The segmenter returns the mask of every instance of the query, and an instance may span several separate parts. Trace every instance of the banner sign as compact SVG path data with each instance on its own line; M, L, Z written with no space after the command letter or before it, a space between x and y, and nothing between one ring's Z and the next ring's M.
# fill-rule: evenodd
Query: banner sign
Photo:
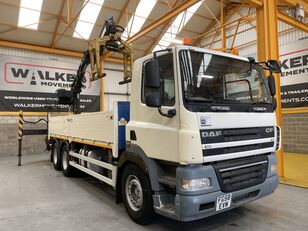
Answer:
M280 48L280 60L282 68L281 79L281 98L282 108L308 107L308 39L304 39L299 41L295 43L289 44Z
M78 65L28 58L24 58L12 56L8 56L0 55L0 111L16 111L20 110L32 112L42 112L46 111L45 106L57 106L57 96L55 92L58 89L69 89L73 81L78 68ZM83 83L84 87L81 93L81 111L85 112L100 111L100 80L92 82L90 82L90 73L88 70L85 75L85 79ZM68 111L68 105L58 105L57 107L59 111Z

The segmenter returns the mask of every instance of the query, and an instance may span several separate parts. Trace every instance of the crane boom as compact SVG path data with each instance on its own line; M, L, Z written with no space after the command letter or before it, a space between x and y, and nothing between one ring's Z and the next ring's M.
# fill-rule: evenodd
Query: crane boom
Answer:
M106 55L107 52L113 52L117 53L122 54L122 57L124 69L124 75L123 80L118 84L123 84L131 82L133 65L133 57L131 45L122 40L121 36L125 28L115 24L113 17L111 17L105 21L105 24L101 32L99 37L90 42L89 49L84 52L83 58L82 58L70 90L62 89L58 89L56 92L58 96L58 103L72 106L74 114L80 114L80 94L84 86L82 81L85 81L85 73L87 68L90 63L91 67L91 74L90 81L94 81L106 76L106 73L104 73L104 62L102 58Z

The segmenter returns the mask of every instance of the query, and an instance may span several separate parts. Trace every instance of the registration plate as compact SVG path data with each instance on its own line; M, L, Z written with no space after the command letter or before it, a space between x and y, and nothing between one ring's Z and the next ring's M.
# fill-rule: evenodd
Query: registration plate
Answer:
M221 196L218 196L216 200L216 211L219 211L230 207L231 205L232 195L231 193L229 194L225 194Z

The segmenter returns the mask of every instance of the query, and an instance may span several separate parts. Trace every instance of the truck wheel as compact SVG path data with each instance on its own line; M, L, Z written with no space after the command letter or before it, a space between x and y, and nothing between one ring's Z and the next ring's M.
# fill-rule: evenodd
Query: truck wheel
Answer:
M140 168L133 164L129 164L124 168L123 173L121 179L121 189L122 197L126 210L129 215L135 222L143 225L147 224L151 222L153 218L155 213L154 213L152 197L152 191L150 183L148 177L144 174Z
M70 159L69 152L69 146L68 144L64 144L61 151L61 168L63 172L63 174L67 177L73 176L75 168L70 165L69 164Z
M53 143L52 148L52 159L53 165L56 170L61 170L60 161L60 149L59 142L57 140Z

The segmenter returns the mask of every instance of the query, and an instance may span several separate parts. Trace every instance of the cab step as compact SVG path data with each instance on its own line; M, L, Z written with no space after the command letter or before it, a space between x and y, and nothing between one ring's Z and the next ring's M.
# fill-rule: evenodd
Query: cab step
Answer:
M165 192L159 192L158 194L154 194L153 196L153 200L154 210L159 214L170 218L177 219L176 209L175 204L175 196Z
M177 178L168 176L164 176L160 178L159 179L159 183L164 184L162 185L166 185L173 188L176 188L176 179Z
M168 203L169 204L165 204L159 209L162 211L169 214L175 215L175 206L174 204Z

